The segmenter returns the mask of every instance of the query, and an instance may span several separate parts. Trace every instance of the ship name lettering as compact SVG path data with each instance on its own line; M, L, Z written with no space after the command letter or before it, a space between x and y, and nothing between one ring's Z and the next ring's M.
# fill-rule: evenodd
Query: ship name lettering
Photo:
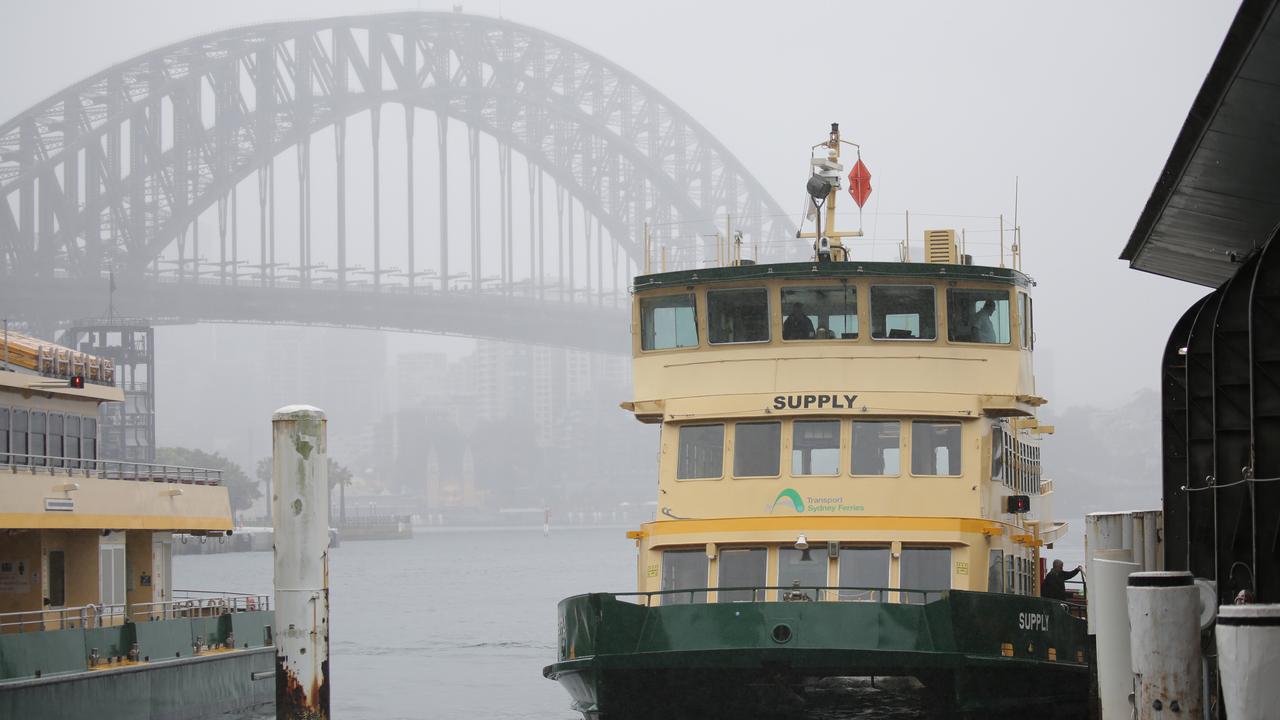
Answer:
M1048 614L1023 612L1018 614L1018 626L1020 630L1038 630L1046 632L1049 630L1049 618Z
M789 409L793 410L806 409L852 409L857 396L856 394L797 394L795 395L778 395L773 398L772 408L776 410Z

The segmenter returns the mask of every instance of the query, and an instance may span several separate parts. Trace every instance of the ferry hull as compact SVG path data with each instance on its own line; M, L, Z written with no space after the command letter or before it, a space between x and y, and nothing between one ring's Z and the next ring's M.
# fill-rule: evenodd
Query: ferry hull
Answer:
M1030 597L954 591L927 605L841 602L812 603L770 602L643 607L606 595L577 596L561 602L561 661L545 668L543 674L560 682L573 697L573 707L590 720L633 718L784 716L800 714L807 705L805 687L820 678L859 676L913 676L923 683L932 701L949 715L1039 709L1044 716L1084 717L1088 695L1089 676L1084 622L1070 616L1061 604ZM780 625L791 631L784 642L777 639Z

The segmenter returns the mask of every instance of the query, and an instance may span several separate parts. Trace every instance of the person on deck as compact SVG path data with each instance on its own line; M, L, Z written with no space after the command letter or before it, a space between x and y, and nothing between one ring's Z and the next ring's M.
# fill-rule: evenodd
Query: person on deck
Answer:
M1078 565L1072 572L1065 572L1063 563L1060 559L1053 561L1052 569L1045 576L1041 585L1041 596L1048 599L1067 600L1065 582L1073 578L1082 571L1082 567Z
M987 300L976 314L974 322L974 341L982 343L996 343L997 339L992 322L992 316L996 308L995 302Z
M792 305L790 314L783 322L783 339L787 340L802 339L813 339L815 334L814 327L811 320L804 312L802 304L797 302Z

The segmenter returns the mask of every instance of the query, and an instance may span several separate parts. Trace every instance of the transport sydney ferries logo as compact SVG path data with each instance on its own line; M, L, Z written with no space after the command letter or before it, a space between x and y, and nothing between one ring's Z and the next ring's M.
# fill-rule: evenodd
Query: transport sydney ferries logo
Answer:
M843 496L828 496L824 497L802 496L793 488L784 488L777 495L772 503L768 508L768 512L773 515L781 506L785 512L788 508L797 513L809 512L813 513L830 512L859 512L865 509L863 505L858 505L845 502Z

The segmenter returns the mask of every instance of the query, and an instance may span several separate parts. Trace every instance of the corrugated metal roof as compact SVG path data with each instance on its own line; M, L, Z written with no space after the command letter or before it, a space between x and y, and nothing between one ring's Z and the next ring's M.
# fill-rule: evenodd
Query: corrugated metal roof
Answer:
M1133 268L1216 288L1231 277L1246 258L1267 244L1280 225L1280 13L1275 12L1277 0L1244 0L1122 255Z

